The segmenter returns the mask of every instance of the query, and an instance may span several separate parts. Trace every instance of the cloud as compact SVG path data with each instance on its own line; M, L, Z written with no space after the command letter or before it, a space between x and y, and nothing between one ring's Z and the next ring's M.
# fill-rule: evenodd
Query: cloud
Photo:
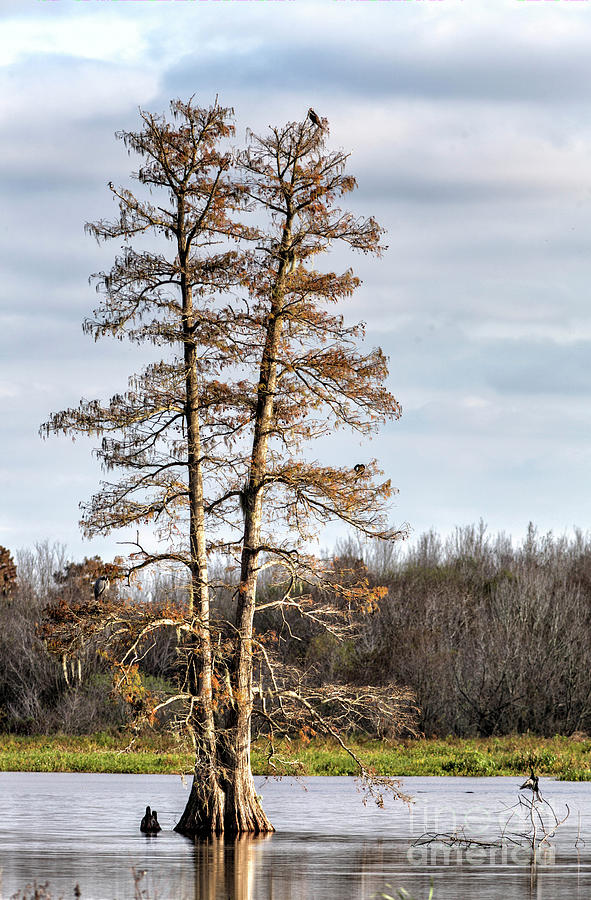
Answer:
M119 119L142 103L148 102L154 97L159 85L157 73L144 66L133 66L122 64L111 65L104 61L93 61L49 55L41 55L30 61L0 69L0 86L5 96L0 113L0 121L6 124L11 123L23 137L28 132L33 147L37 146L37 139L43 140L46 128L57 141L56 152L63 148L67 135L59 132L66 123L70 128L74 123L81 131L88 120L96 126ZM44 158L41 154L36 160L42 164ZM29 148L23 140L25 153Z
M568 346L551 341L521 341L509 342L486 342L485 377L492 387L503 393L515 393L517 389L523 392L549 396L582 394L591 396L591 371L588 364L591 354L591 341L579 341Z
M4 2L0 38L3 143L0 149L0 198L7 223L0 242L3 317L0 323L0 399L6 436L0 447L5 542L29 543L44 537L64 539L78 552L92 552L77 536L78 501L94 491L100 476L88 442L39 441L36 429L51 411L76 404L80 396L106 396L125 387L127 374L140 369L146 357L136 348L105 341L95 345L81 333L80 322L97 300L87 275L110 266L118 244L98 246L83 234L82 223L115 213L106 182L127 183L136 164L112 133L138 127L137 106L164 112L171 97L196 95L197 101L235 104L240 143L247 125L255 129L304 116L310 103L330 119L330 146L351 149L350 171L358 177L359 190L346 200L359 215L374 214L388 230L389 250L380 261L338 251L320 265L337 269L353 265L365 283L343 309L348 318L367 321L368 345L382 343L391 360L391 386L405 414L366 450L379 457L398 488L397 513L419 530L430 525L443 529L484 516L495 527L522 531L531 517L544 527L564 527L589 517L588 457L591 315L587 298L591 228L591 127L587 117L591 24L583 3L446 3L143 3L84 3ZM344 439L337 450L346 458L350 447ZM112 549L116 535L95 552Z
M482 15L478 23L464 23L460 12L454 11L454 26L447 29L430 28L429 17L418 10L414 13L415 29L405 27L409 21L384 12L380 20L383 30L378 39L371 17L350 16L335 25L335 17L331 18L330 41L319 21L314 29L291 29L279 35L271 28L261 32L245 26L245 43L207 40L200 44L199 52L186 52L167 72L166 85L176 90L189 81L209 91L220 85L240 93L256 88L266 93L305 91L319 97L377 102L390 98L443 102L448 106L462 101L519 104L539 104L581 102L586 96L585 84L591 68L588 52L588 24L579 20L579 26L541 43L538 32L518 26L509 34L505 18ZM391 51L395 34L396 52Z
M30 19L14 18L6 20L0 32L0 66L7 67L24 60L31 60L47 54L93 60L119 64L132 64L142 59L146 51L146 44L140 23L136 20L118 18L117 27L113 28L111 17L97 10L93 15L62 17L50 19L46 16L32 23Z

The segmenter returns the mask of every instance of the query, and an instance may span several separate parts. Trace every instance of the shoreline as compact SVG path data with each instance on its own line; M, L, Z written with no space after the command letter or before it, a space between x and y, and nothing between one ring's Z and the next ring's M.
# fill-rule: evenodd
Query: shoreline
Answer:
M531 760L538 775L573 781L591 781L591 738L582 736L542 738L528 734L488 738L458 738L405 740L390 742L358 739L351 741L352 748L375 774L395 777L424 776L507 776L527 774ZM134 741L127 735L101 734L94 735L47 735L27 736L0 734L0 772L62 772L162 774L192 774L192 753L168 735L141 736ZM281 746L280 755L284 763L274 771L267 766L263 742L253 742L252 767L254 775L357 775L354 761L335 742L314 739L309 741L295 740Z

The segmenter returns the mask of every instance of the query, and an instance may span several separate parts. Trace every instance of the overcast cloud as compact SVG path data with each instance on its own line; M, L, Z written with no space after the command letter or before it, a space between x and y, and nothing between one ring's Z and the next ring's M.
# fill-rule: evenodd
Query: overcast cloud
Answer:
M353 264L364 282L346 314L367 323L368 343L380 343L390 356L391 388L404 407L403 417L367 446L337 447L338 463L376 455L399 490L392 519L409 522L416 533L431 526L443 532L483 517L492 529L522 535L530 519L543 530L588 526L590 509L590 318L588 288L591 272L591 7L584 3L529 3L518 0L378 3L327 0L282 2L141 2L4 0L0 5L0 192L1 214L0 405L3 425L0 452L0 543L14 549L45 539L65 541L74 557L98 552L111 559L124 535L83 543L77 530L78 504L95 490L101 476L89 442L38 438L38 427L52 411L119 390L144 359L135 347L84 338L80 323L96 301L88 274L110 266L116 246L98 246L82 232L86 221L114 215L107 181L126 183L134 165L113 132L137 127L137 106L164 112L171 98L192 96L206 106L216 97L236 109L238 134L303 117L310 104L330 120L331 145L351 151L350 169L360 185L351 202L359 213L375 215L388 231L389 250L381 262L335 253L334 266Z

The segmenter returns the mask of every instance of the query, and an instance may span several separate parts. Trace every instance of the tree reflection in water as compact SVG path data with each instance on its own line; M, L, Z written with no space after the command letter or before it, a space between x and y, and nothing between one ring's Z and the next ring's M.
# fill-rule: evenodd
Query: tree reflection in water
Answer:
M219 837L195 842L195 900L255 900L254 890L256 857L262 844L270 839L271 835L254 836L245 834L232 840Z

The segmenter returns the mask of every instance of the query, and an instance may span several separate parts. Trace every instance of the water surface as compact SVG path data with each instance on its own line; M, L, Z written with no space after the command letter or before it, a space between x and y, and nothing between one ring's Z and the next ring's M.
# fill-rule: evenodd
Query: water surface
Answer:
M463 827L469 835L488 841L497 838L517 799L519 778L406 778L403 787L416 798L411 810L399 802L387 802L382 810L370 801L365 806L353 778L313 777L296 782L255 779L267 813L278 831L274 835L229 842L218 840L195 844L171 831L187 799L187 788L177 776L0 773L0 839L1 897L10 897L28 883L50 881L52 897L71 898L78 882L84 900L123 900L134 897L134 873L141 876L140 889L153 900L367 900L380 891L394 895L403 886L418 900L427 897L431 877L435 887L435 900L587 900L591 895L591 786L541 779L542 792L561 816L570 808L569 818L557 833L550 851L532 867L528 851L488 848L467 853L431 846L411 847L423 832L449 832ZM163 831L155 838L139 833L139 822L147 804L157 809ZM521 830L519 819L513 819L509 830Z

